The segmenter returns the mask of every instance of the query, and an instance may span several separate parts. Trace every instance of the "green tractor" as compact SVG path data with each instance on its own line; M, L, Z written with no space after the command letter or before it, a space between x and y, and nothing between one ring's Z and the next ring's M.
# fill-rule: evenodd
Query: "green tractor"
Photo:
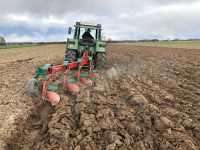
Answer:
M77 60L81 59L85 51L88 51L88 53L94 64L93 64L95 68L98 67L103 67L105 63L106 59L106 44L103 40L102 42L102 29L100 24L95 24L80 22L76 22L73 39L68 39L67 42L66 51L64 61L71 62L77 61ZM72 28L70 27L68 31L68 35L72 33Z

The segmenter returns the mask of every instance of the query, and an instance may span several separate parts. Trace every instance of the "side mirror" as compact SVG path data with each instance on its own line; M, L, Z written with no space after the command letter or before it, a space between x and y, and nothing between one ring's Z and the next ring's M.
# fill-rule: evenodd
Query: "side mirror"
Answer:
M68 33L69 35L72 34L72 27L69 27L68 29Z

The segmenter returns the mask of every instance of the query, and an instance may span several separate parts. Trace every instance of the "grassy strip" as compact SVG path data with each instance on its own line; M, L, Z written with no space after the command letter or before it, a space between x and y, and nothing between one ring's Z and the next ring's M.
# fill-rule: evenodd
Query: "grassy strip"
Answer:
M200 41L198 40L196 41L167 41L151 42L139 42L133 43L136 45L147 46L151 46L166 47L170 47L179 48L177 47L184 48L200 48Z
M13 44L11 45L0 45L0 49L8 49L15 48L19 48L30 47L37 46L40 44Z

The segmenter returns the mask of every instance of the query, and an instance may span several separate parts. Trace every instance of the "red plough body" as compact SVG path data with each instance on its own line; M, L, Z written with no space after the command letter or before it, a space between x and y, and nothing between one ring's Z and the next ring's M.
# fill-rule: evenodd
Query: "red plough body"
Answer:
M60 96L56 93L51 91L48 91L48 86L49 82L53 82L54 78L55 75L58 74L62 73L64 74L63 83L63 88L70 92L75 93L79 92L79 87L77 84L68 82L68 72L71 70L78 69L78 70L75 74L76 79L77 77L77 81L79 81L82 83L87 84L92 82L93 81L89 82L86 78L81 78L81 73L82 67L88 66L88 78L95 78L95 74L92 72L93 68L89 60L88 52L86 51L85 51L82 57L81 61L72 62L67 64L66 66L62 64L60 65L54 65L50 66L46 72L46 76L48 76L48 79L46 80L42 80L41 83L41 96L43 100L45 100L49 101L52 105L56 105L60 100Z

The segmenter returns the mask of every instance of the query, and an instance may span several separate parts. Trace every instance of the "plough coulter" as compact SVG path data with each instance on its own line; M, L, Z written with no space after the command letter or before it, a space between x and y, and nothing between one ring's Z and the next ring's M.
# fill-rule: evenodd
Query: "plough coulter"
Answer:
M60 98L59 91L64 90L73 93L78 93L80 89L80 84L89 84L91 85L96 78L96 68L101 67L105 64L106 43L101 40L101 25L89 24L90 23L77 22L75 26L74 35L74 39L68 39L67 42L66 50L63 64L55 65L50 64L46 64L41 67L37 68L32 79L28 81L27 88L28 95L33 96L31 97L40 96L44 100L49 101L53 106L60 102ZM68 33L69 35L73 32L72 28L69 28Z

